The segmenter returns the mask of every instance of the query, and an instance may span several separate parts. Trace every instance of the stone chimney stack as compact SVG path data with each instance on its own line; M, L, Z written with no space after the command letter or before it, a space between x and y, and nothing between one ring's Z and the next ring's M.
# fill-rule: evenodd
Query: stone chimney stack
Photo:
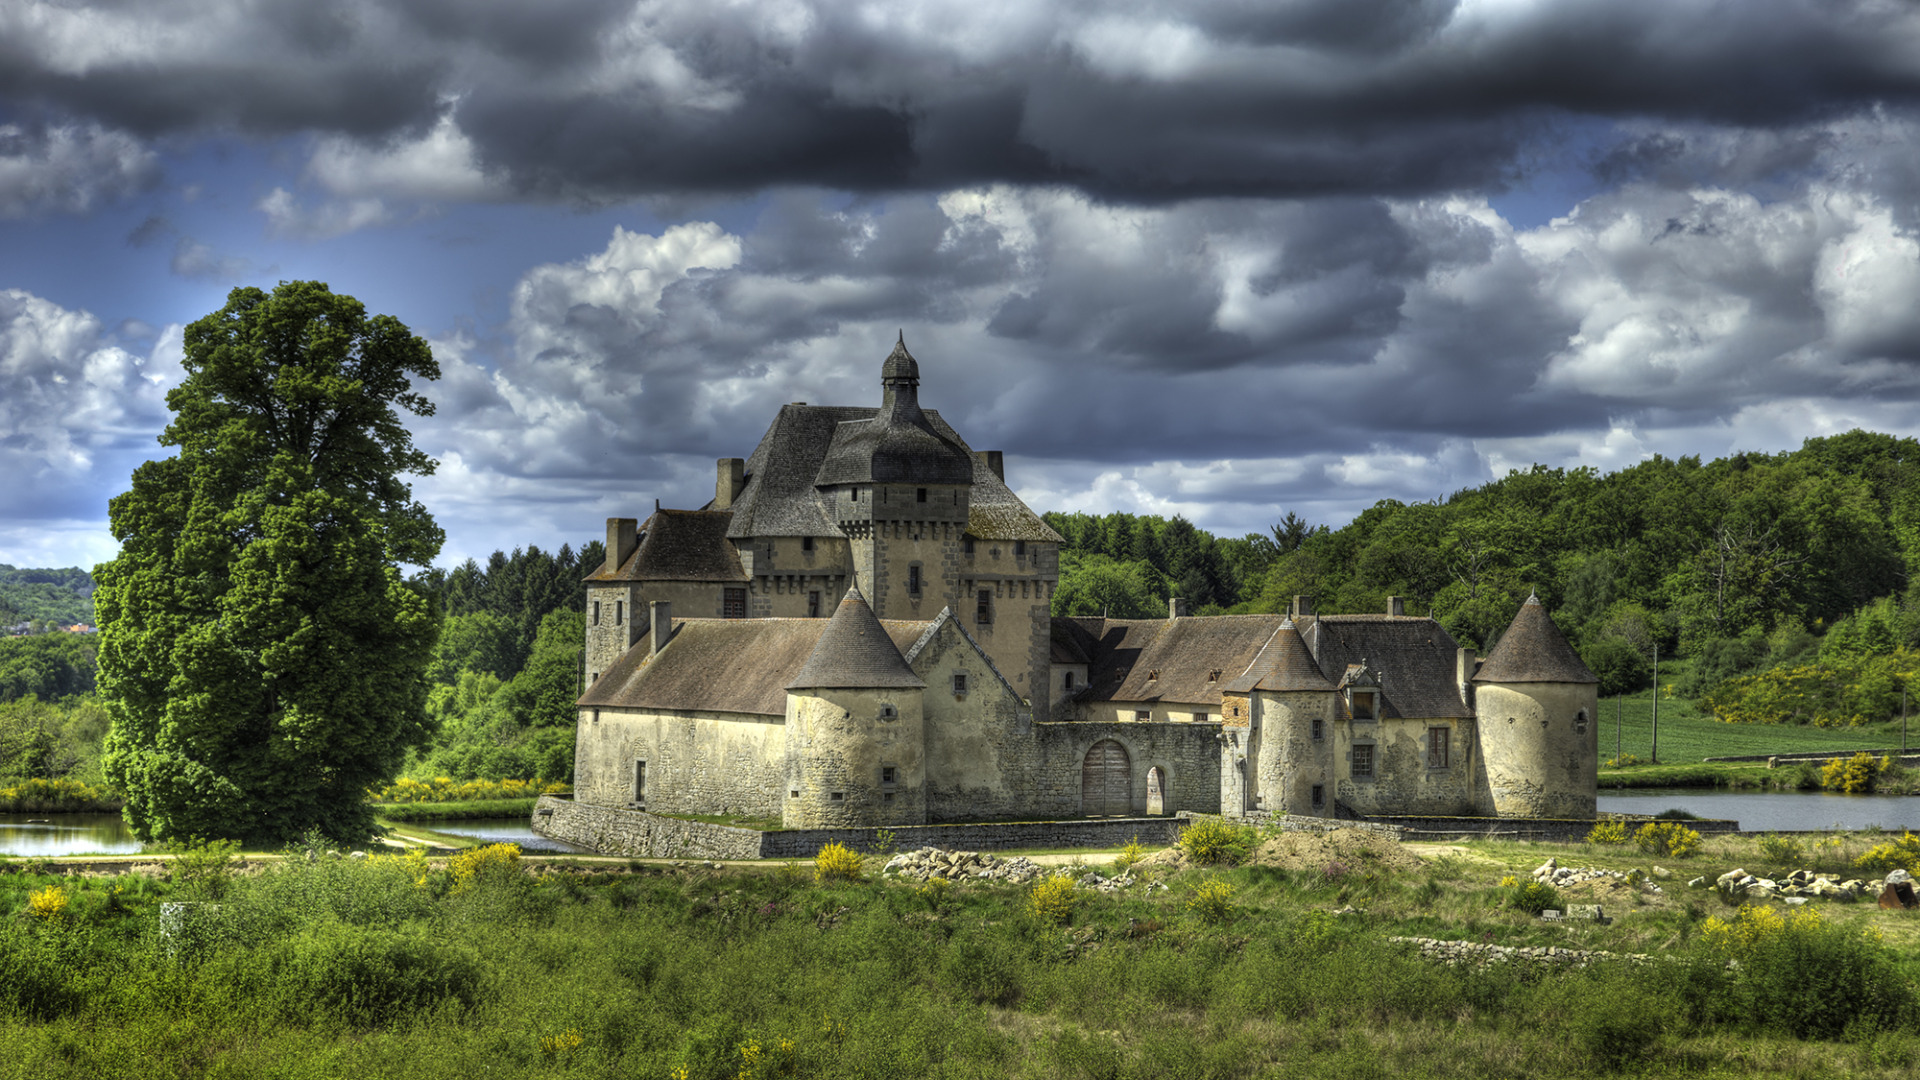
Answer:
M672 621L670 601L652 601L649 606L650 622L650 649L649 656L655 656L667 644L671 634Z
M1391 616L1405 616L1403 598L1396 596L1389 596L1387 599L1387 614Z
M637 519L621 518L607 518L605 550L605 569L608 574L616 573L637 547Z
M1175 597L1169 599L1168 610L1168 616L1170 620L1188 616L1189 612L1187 600Z
M715 495L713 502L713 510L727 510L731 508L744 486L744 458L719 458L717 464L717 471Z
M1475 652L1472 648L1460 647L1457 654L1456 676L1462 701L1470 705L1472 704L1472 680L1477 668L1477 661Z
M1289 615L1296 619L1313 615L1312 597L1305 595L1295 595L1292 599Z
M973 451L975 468L989 470L1003 482L1005 481L1003 452L998 450Z

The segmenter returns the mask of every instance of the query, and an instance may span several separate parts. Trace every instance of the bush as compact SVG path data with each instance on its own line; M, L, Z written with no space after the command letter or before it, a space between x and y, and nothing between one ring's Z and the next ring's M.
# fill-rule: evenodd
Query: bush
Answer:
M1044 922L1055 925L1064 924L1070 920L1078 901L1078 889L1072 878L1064 874L1056 874L1043 879L1034 885L1029 900L1029 908L1032 914Z
M819 850L815 862L815 881L843 880L858 881L864 880L864 859L862 855L843 845L836 843L828 843Z
M69 905L69 895L64 886L54 885L32 892L29 897L29 912L35 917L44 921L54 921L64 916Z
M1208 817L1197 819L1182 832L1179 843L1180 850L1190 859L1206 865L1237 864L1249 856L1258 843L1258 832L1253 827L1232 824L1222 819Z
M1792 868L1805 858L1805 848L1801 841L1795 837L1778 834L1768 834L1759 838L1758 845L1762 854L1769 862L1771 866L1778 868Z
M369 800L379 803L427 803L484 801L533 798L545 794L566 794L572 789L564 783L545 783L535 780L477 780L457 781L445 775L424 781L404 777L368 791Z
M169 844L167 849L173 856L169 876L184 900L217 901L224 896L232 878L235 859L240 847L239 841L230 840L207 840L197 837Z
M1848 1031L1895 1028L1913 1018L1913 989L1874 930L1867 933L1826 923L1816 909L1800 907L1785 914L1770 906L1744 905L1730 922L1709 917L1701 935L1711 951L1738 964L1733 970L1734 1019L1799 1038L1834 1038Z
M1876 845L1855 860L1855 865L1863 870L1876 873L1883 873L1897 869L1912 871L1920 870L1920 837L1906 830L1900 838Z
M452 892L458 894L471 888L481 879L497 874L517 871L521 852L517 844L501 843L467 850L456 855L448 862L452 880Z
M1642 852L1659 857L1684 858L1691 856L1698 848L1702 840L1700 833L1677 822L1667 821L1654 821L1643 826L1634 833L1634 841Z
M1523 911L1536 916L1545 910L1561 908L1561 897L1557 890L1547 884L1530 880L1523 881L1513 876L1508 876L1501 881L1502 894L1500 900L1500 906Z
M1114 867L1122 875L1129 873L1131 869L1146 857L1146 853L1137 836L1131 838L1120 854L1115 858Z
M423 929L396 930L342 927L336 924L316 927L265 951L265 972L252 972L266 977L267 985L255 989L272 995L289 1018L318 1013L359 1028L383 1026L422 1015L449 1000L469 1008L477 1002L483 983L483 967L467 950L436 939Z
M1831 759L1820 769L1821 786L1827 790L1849 793L1871 793L1874 789L1880 768L1880 761L1870 754L1863 751L1844 761L1838 758Z
M1626 827L1623 822L1615 820L1597 823L1585 837L1587 843L1601 845L1624 845L1628 839Z
M1232 901L1234 889L1223 880L1213 879L1199 885L1186 906L1204 922L1210 925L1222 923L1231 918L1234 908Z

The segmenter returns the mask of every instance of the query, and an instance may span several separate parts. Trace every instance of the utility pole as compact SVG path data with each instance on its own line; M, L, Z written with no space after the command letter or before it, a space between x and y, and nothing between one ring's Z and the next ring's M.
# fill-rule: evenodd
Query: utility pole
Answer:
M1908 721L1907 690L1903 685L1902 698L1902 721L1903 727L1902 748L1903 752L1907 750L1908 746Z
M1658 756L1658 646L1657 641L1653 644L1653 691L1651 763L1658 764Z
M1623 744L1621 712L1623 694L1616 694L1616 762L1620 761L1623 751Z

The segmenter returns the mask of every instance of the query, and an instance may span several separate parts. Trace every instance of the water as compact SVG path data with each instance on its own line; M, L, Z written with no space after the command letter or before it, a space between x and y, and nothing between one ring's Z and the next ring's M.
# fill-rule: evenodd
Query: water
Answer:
M90 813L82 814L37 813L33 814L0 814L0 855L16 857L51 857L85 854L127 854L142 851L142 845L135 839L117 814Z
M1604 788L1598 799L1599 811L1650 815L1674 807L1706 818L1738 820L1743 831L1801 831L1833 828L1854 829L1875 825L1888 830L1920 829L1920 796L1852 795L1818 792L1727 792L1692 789L1624 789L1608 794Z
M438 832L481 839L491 843L512 842L529 852L590 853L587 849L578 847L544 837L533 832L527 819L520 817L470 819L461 821L422 823L422 827Z

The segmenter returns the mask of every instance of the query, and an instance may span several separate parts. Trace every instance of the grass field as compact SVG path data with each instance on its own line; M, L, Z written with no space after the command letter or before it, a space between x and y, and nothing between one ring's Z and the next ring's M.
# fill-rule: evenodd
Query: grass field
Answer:
M1851 753L1863 749L1898 748L1901 733L1897 722L1890 732L1883 728L1821 728L1777 725L1739 725L1722 723L1703 716L1689 701L1666 697L1659 702L1659 761L1676 764L1700 762L1708 757L1826 751ZM1616 757L1616 708L1620 717L1618 743L1621 750L1646 762L1653 756L1653 697L1650 691L1618 699L1602 698L1599 710L1599 745L1602 761ZM1915 724L1915 745L1920 747L1920 724Z

